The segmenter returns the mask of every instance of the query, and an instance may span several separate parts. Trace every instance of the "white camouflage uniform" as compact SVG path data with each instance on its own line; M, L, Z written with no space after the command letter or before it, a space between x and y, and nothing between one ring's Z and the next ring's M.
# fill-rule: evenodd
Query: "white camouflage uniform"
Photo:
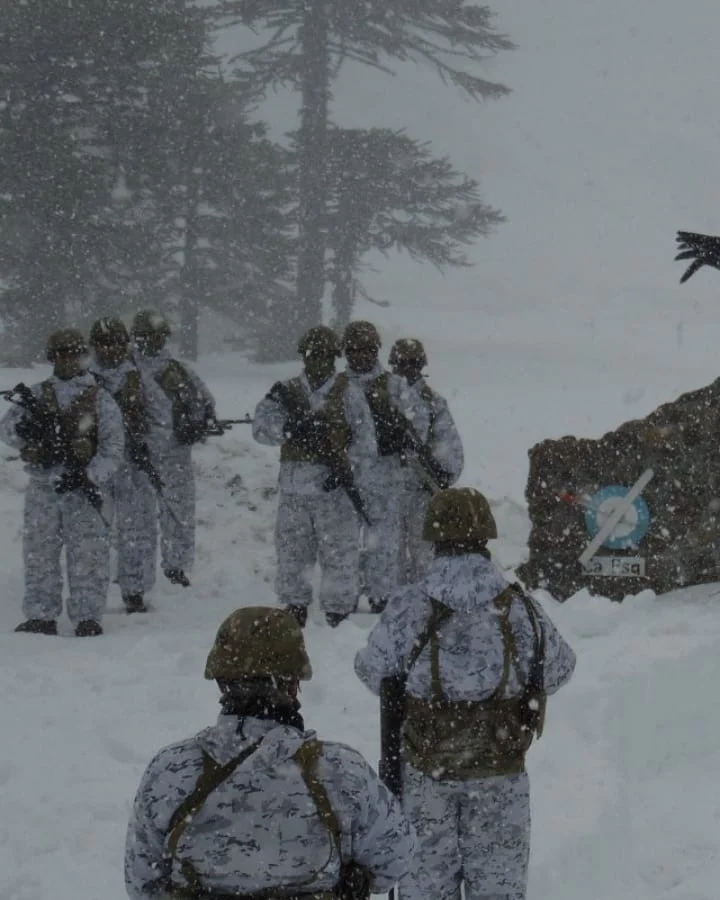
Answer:
M177 858L190 861L207 892L247 895L270 889L298 887L300 894L331 890L339 878L340 865L334 841L307 788L293 754L315 734L267 720L221 714L217 724L188 739L161 750L148 766L138 790L127 834L124 880L131 900L166 896L155 892L160 878L169 874L166 861L170 820L185 798L192 793L202 771L202 750L222 765L262 738L262 744L209 795L182 835L171 867L173 884L186 885ZM344 863L353 860L368 869L374 892L384 892L406 874L413 850L413 833L394 798L359 753L344 745L324 742L317 769L341 828L341 850Z
M149 592L155 584L157 547L157 504L154 490L146 473L137 468L128 457L128 445L126 441L125 458L118 468L112 481L112 491L117 537L118 566L117 579L123 596ZM128 375L138 369L130 359L121 361L117 366L102 367L96 361L88 369L101 386L115 397L122 388Z
M349 451L355 479L371 526L363 525L364 545L361 564L363 588L368 595L377 600L388 597L401 583L399 548L401 529L401 501L406 475L399 454L379 456L374 423L365 395L371 383L385 371L378 362L369 373L359 373L347 368L345 373L348 379L346 414L353 436ZM411 423L418 432L426 433L429 425L428 411L421 405L414 405L405 378L388 373L387 387L391 402Z
M317 560L320 565L319 603L324 612L346 614L355 610L359 592L359 529L358 516L342 487L327 492L323 486L330 473L328 466L306 461L281 460L279 476L279 500L275 531L275 542L277 558L276 591L280 604L306 606L312 602L311 576ZM265 396L258 404L254 412L252 430L254 439L264 445L278 446L284 444L287 413L280 402ZM324 406L337 376L333 375L324 385L313 392L304 373L298 379L313 411L318 411Z
M405 762L403 776L403 806L418 835L417 853L411 871L401 885L402 900L459 900L461 882L466 900L525 900L530 840L529 780L526 773L468 780L435 780ZM488 700L499 687L503 675L504 645L494 600L508 584L493 563L479 554L434 559L422 581L402 589L393 597L369 637L367 646L356 653L355 672L371 691L378 695L382 679L405 673L405 661L417 638L423 633L431 613L431 596L452 609L454 614L438 627L440 676L444 695L450 700ZM544 627L546 644L544 672L545 691L552 694L571 678L576 656L538 604L534 605ZM523 603L517 599L510 608L509 623L515 636L522 679L525 684L536 638ZM427 700L431 697L430 646L422 651L407 678L407 694ZM511 666L506 696L517 696L520 692L517 675Z
M433 558L432 544L421 539L427 508L432 495L416 462L410 462L405 468L405 477L401 499L401 524L400 557L401 583L414 583L424 574ZM461 475L464 464L464 457L462 441L445 399L427 385L422 377L408 387L414 407L425 410L428 428L421 430L416 427L418 435L428 446L434 459L450 476L449 484L454 484Z
M105 609L109 582L109 537L107 525L102 516L107 517L107 503L101 517L80 489L57 495L53 487L63 471L63 465L42 468L26 465L29 481L25 497L23 532L23 552L25 575L24 613L27 619L54 621L61 615L63 583L61 565L61 551L65 545L69 592L66 612L74 625L86 620L101 621ZM103 492L108 491L115 473L123 458L124 434L121 412L109 393L99 389L96 408L98 432L97 452L86 468L88 479ZM61 409L67 409L75 398L97 385L93 376L86 372L65 381L54 376L49 379ZM15 404L0 421L0 439L11 447L20 449L27 443L16 435L15 427L27 414ZM33 395L40 398L42 383L31 387Z
M193 567L195 548L195 488L190 445L179 444L174 435L171 400L156 380L174 358L166 347L150 357L137 352L133 353L133 360L140 372L147 399L150 428L148 439L151 460L163 483L162 497L158 499L159 510L161 565L164 570L179 569L186 572ZM213 410L214 399L206 385L184 362L184 368L198 393Z

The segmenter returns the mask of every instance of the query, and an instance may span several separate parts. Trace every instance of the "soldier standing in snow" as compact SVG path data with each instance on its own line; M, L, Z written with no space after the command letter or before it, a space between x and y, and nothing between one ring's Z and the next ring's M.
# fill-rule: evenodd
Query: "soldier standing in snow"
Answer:
M155 493L150 478L154 471L147 444L148 422L146 400L139 371L130 357L130 337L122 319L109 317L95 321L90 332L90 343L94 353L94 361L89 370L100 385L112 395L122 412L125 429L125 459L116 472L113 482L113 494L117 535L118 563L118 581L127 613L146 612L145 596L155 583L157 540L157 514Z
M390 697L393 683L401 688L404 765L399 779L404 808L418 835L418 849L411 871L400 888L404 900L457 898L462 882L467 900L486 898L525 900L530 836L529 784L524 759L533 737L542 732L545 698L566 683L574 670L575 656L542 609L516 587L508 585L487 551L487 541L498 535L486 497L470 488L441 491L430 500L423 537L434 545L435 559L422 580L397 592L355 659L356 674L375 693ZM383 760L387 771L394 760Z
M122 460L124 442L122 416L112 397L98 386L87 370L88 346L82 334L72 328L53 333L47 343L47 358L53 365L53 377L28 389L22 384L11 393L19 395L16 403L0 421L0 439L19 450L30 477L25 497L23 552L25 571L25 590L23 609L26 619L15 631L49 635L57 634L57 619L62 610L62 589L61 550L65 545L69 592L66 610L78 636L102 635L101 621L105 609L109 580L109 527L102 508L103 495Z
M345 745L321 741L305 730L298 699L299 682L312 676L300 626L288 611L276 608L250 607L234 611L221 626L207 661L205 677L218 682L222 712L216 725L160 751L148 766L138 790L128 830L125 857L125 879L129 898L215 898L329 900L342 894L360 900L370 890L377 894L387 890L407 873L414 838L397 802L360 754Z
M343 335L342 344L348 367L338 378L354 408L365 408L362 415L347 415L354 436L349 448L349 456L370 524L365 527L365 545L362 558L362 576L372 612L381 612L388 598L401 582L398 548L400 540L400 500L405 479L405 455L408 450L408 425L420 433L427 433L427 410L414 407L405 379L384 370L379 362L380 336L374 325L365 321L355 321L348 325Z
M187 574L194 561L195 541L195 489L191 456L192 445L202 440L215 420L215 402L207 387L195 373L172 357L165 345L171 332L166 318L159 312L144 310L137 313L133 320L132 337L136 350L133 359L140 372L148 406L149 429L147 442L151 458L155 462L163 488L159 511L161 542L161 563L165 576L173 583L188 587L190 583Z
M419 432L419 436L436 464L434 473L425 471L416 458L409 456L405 471L405 480L401 497L401 528L400 551L401 578L403 583L414 583L424 574L433 557L432 546L422 539L425 515L432 493L438 489L444 489L455 483L462 473L464 458L462 442L446 400L429 386L421 372L427 365L427 357L423 344L417 339L398 339L390 350L388 363L393 373L406 379L415 405L425 407L429 425L426 432Z
M359 590L359 532L358 515L352 504L353 483L347 453L351 435L346 418L343 398L334 387L336 383L335 363L341 354L339 339L327 326L315 326L299 340L298 351L303 360L304 370L300 376L274 385L257 406L253 418L253 438L264 445L280 445L279 503L275 531L277 562L276 590L280 603L288 607L302 627L306 623L308 606L312 599L311 575L317 560L321 570L319 601L329 625L335 627L356 608Z

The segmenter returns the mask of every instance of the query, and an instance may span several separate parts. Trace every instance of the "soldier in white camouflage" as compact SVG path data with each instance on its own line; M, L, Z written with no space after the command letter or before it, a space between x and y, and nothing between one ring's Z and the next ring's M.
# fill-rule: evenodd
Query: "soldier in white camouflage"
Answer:
M151 458L163 484L159 507L161 565L165 575L172 583L189 587L188 571L193 567L195 549L195 487L191 455L192 445L204 439L209 429L215 426L215 401L206 385L189 367L175 359L165 345L172 331L166 317L155 310L141 310L133 319L131 335L135 348L133 359L140 372L148 406L149 429L147 442Z
M19 450L30 478L26 493L23 530L23 554L25 571L24 620L15 630L19 632L55 635L63 604L62 552L65 548L69 593L66 610L78 637L100 636L109 585L109 525L105 500L123 456L124 438L121 413L110 394L98 386L87 370L90 352L84 335L75 329L63 329L51 335L47 344L47 358L53 365L52 377L29 388L22 384L9 393L18 398L0 422L0 439Z
M415 406L424 408L427 416L427 430L417 432L428 451L429 458L434 464L427 469L410 452L405 469L405 476L401 499L400 567L402 583L414 583L423 575L433 558L432 544L422 539L426 511L432 494L437 490L449 487L459 479L464 465L464 455L462 441L445 398L430 387L422 373L427 364L427 356L423 344L417 339L406 338L397 340L391 348L388 361L391 371L407 381Z
M130 356L130 336L123 321L115 317L104 317L93 323L90 332L90 344L95 355L89 370L99 384L113 396L121 411L125 428L125 458L115 474L112 485L117 543L117 578L127 613L147 612L145 597L155 584L157 544L157 503L149 473L154 471L147 443L149 426L145 393L139 371Z
M343 334L342 345L348 368L338 377L344 385L349 403L363 410L363 416L347 417L354 435L348 451L354 474L370 524L364 526L364 545L361 561L361 578L372 612L380 612L384 607L388 597L402 582L398 549L401 535L401 497L404 487L406 458L409 452L409 426L418 433L428 433L428 413L422 404L414 403L405 379L383 369L379 359L381 340L377 328L370 322L360 320L349 323Z
M334 896L357 900L388 890L407 873L414 847L414 835L397 802L359 753L342 744L320 741L312 731L305 731L298 698L299 683L312 675L300 626L290 612L278 608L250 607L237 610L221 625L207 661L205 676L219 683L222 710L217 724L160 751L148 766L138 790L128 828L125 857L125 882L130 900L185 898L200 900L276 900L331 900Z
M347 421L344 392L337 389L336 360L341 355L339 339L330 328L320 325L310 329L299 341L298 352L303 360L303 373L285 382L277 382L258 404L253 417L253 436L259 443L280 447L279 500L275 531L277 561L276 590L279 602L287 607L304 627L312 595L311 577L317 561L320 569L319 603L330 626L335 627L356 608L359 590L359 515L350 498L354 489L347 450L353 435Z
M416 859L401 886L402 900L458 900L462 886L466 900L525 900L530 842L530 800L525 755L534 737L542 732L545 698L571 679L576 657L541 607L505 579L490 557L486 541L498 537L495 522L485 496L471 489L453 488L437 493L429 504L423 537L434 545L435 559L421 581L397 591L354 661L357 674L373 693L389 698L392 684L402 692L400 723L404 764L393 789L402 792L403 807L418 835Z

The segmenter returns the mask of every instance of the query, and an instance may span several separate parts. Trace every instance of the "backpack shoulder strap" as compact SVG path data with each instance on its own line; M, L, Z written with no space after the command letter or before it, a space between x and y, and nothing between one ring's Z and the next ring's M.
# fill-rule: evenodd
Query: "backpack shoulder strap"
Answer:
M341 849L341 830L338 818L333 808L326 789L319 777L317 766L323 751L323 743L317 739L313 739L304 743L294 755L294 760L299 764L303 779L321 818L331 837L340 859Z
M439 645L437 639L437 629L454 614L452 609L434 598L430 597L432 608L424 629L416 639L406 660L405 673L406 678L427 645L431 644L431 687L433 700L442 700L443 694L439 666Z
M203 751L203 769L193 790L184 800L172 815L169 824L169 834L167 852L167 857L171 859L175 857L180 839L210 794L228 778L232 775L235 769L259 747L261 741L257 741L227 763L223 765L216 762L210 755Z

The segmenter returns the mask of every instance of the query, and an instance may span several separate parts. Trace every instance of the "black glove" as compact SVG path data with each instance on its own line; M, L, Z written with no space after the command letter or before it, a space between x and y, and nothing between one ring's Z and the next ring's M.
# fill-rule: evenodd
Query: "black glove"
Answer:
M34 417L26 416L18 422L15 428L16 433L19 438L27 442L39 442L43 440L44 436L44 425Z
M146 442L131 442L129 445L128 453L130 461L138 468L142 470L147 467L150 462L150 454Z
M292 392L286 385L281 382L275 382L266 396L270 399L286 408L292 406L294 398Z
M56 481L54 489L57 494L62 494L74 491L83 487L87 484L87 479L84 470L80 469L72 469L63 471Z
M353 477L351 468L348 466L342 466L333 470L329 476L325 480L323 484L323 490L330 492L338 488L349 488L353 486Z
M679 231L676 238L679 252L676 256L675 260L693 260L682 276L680 283L682 284L704 265L720 269L720 237L690 232Z

